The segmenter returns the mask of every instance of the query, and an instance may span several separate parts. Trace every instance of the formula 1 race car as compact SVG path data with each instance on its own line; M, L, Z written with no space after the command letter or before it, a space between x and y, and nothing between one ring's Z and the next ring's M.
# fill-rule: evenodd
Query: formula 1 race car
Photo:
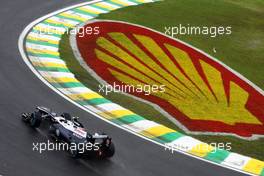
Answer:
M78 117L73 117L68 113L63 113L60 115L58 115L49 109L45 107L37 107L33 113L22 113L22 120L34 128L38 128L43 121L47 121L49 126L49 136L57 142L68 144L70 147L67 149L72 157L77 158L93 153L100 158L109 158L113 156L115 152L115 148L111 138L107 135L103 133L102 135L97 133L93 134L88 133L84 128L82 123L78 121ZM75 146L86 146L81 149Z

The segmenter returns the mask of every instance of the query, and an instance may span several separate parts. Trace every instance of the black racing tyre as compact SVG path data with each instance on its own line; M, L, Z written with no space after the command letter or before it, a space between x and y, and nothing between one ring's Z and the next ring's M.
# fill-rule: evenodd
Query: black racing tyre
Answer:
M56 129L52 123L49 127L49 134L55 134L56 130Z
M71 157L76 159L80 157L80 154L77 147L78 146L77 143L72 142L70 145L69 152Z
M30 125L31 126L35 128L38 128L40 125L42 121L42 117L40 112L38 111L36 112L35 112L31 114Z
M115 148L114 143L110 142L112 143L108 146L110 147L107 147L104 151L104 156L105 158L109 158L113 156L115 153Z
M58 140L58 136L56 136L56 129L53 124L51 124L48 131L48 134L51 139L57 142Z

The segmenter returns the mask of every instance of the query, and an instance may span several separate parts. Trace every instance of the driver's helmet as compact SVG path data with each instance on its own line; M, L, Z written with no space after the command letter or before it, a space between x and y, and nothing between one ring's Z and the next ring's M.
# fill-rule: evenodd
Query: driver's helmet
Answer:
M72 119L71 117L72 121L77 121L78 117L72 117Z
M66 120L70 120L71 122L72 118L72 117L69 113L63 112L61 115L61 117L65 118Z

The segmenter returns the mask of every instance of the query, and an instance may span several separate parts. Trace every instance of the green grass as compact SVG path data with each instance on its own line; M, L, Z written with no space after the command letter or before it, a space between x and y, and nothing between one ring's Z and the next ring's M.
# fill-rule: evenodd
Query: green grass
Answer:
M99 18L126 21L146 26L157 30L163 32L165 26L175 26L179 24L197 26L232 26L232 34L228 36L223 36L212 38L207 36L199 35L194 36L182 35L176 37L206 52L222 61L243 75L263 89L264 89L264 82L262 77L264 74L264 52L264 0L258 0L250 1L242 0L238 1L234 0L204 0L200 1L192 0L164 0L166 1L132 7L128 7L123 9L99 16ZM225 136L191 135L194 137L208 143L215 142L232 142L232 151L263 160L264 160L264 151L263 147L264 139L252 141L246 141L235 137ZM106 98L123 106L148 119L152 120L179 131L185 133L168 120L160 113L152 107L148 105L121 94L111 93ZM97 92L99 83L82 68L74 57L69 42L68 36L64 35L60 45L61 58L65 60L69 68L83 84ZM216 53L213 52L213 48L216 48Z

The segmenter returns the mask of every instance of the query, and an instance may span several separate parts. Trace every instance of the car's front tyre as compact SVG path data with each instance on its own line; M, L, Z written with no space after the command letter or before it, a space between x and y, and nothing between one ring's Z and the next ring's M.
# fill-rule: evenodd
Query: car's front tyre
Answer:
M40 112L38 111L31 114L30 122L30 126L34 128L38 128L40 125L42 121L42 117Z

